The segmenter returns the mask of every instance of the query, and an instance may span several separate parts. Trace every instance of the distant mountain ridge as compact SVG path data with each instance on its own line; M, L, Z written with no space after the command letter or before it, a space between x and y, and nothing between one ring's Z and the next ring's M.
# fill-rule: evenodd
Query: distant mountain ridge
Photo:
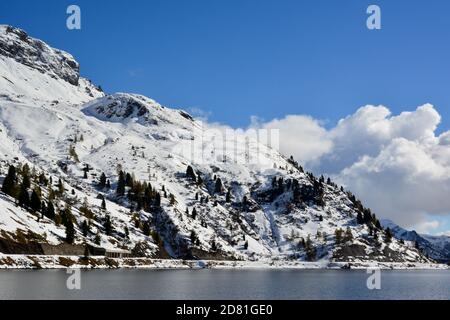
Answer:
M386 228L390 228L393 232L396 238L402 240L415 242L415 245L419 247L421 251L427 254L431 258L437 261L444 262L450 262L450 237L442 235L443 236L436 236L421 234L419 234L415 231L409 231L399 226L390 220L386 219L382 219L381 222L382 226Z

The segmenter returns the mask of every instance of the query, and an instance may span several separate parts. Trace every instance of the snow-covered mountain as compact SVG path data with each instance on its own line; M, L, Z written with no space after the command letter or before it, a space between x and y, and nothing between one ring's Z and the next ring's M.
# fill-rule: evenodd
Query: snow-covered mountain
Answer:
M223 136L223 131L194 119L186 111L167 108L148 98L139 95L122 93L106 95L88 80L80 77L78 64L71 55L30 37L24 31L7 26L0 26L0 184L7 185L14 179L12 191L0 193L0 252L12 251L17 243L25 253L36 243L60 244L66 242L129 250L136 256L241 260L288 260L429 262L429 260L410 244L393 238L380 226L376 216L350 193L332 182L305 172L296 162L242 132ZM50 201L55 208L54 214L48 213ZM23 200L25 192L32 200ZM258 161L251 161L257 153Z
M386 219L382 219L381 223L383 227L391 229L395 237L400 240L409 241L414 243L416 247L420 248L421 251L431 258L437 261L446 262L450 261L450 236L436 236L421 234L419 234L415 231L409 231L399 226L390 220Z

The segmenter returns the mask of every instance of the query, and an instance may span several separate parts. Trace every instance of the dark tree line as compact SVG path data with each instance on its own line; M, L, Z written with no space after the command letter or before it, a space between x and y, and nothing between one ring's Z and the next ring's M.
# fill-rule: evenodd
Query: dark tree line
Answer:
M134 179L132 175L123 171L119 171L118 180L116 189L116 193L117 197L123 197L126 193L128 199L135 207L137 211L143 210L149 212L150 212L153 207L161 207L161 195L150 183L137 181ZM165 190L162 191L166 194Z

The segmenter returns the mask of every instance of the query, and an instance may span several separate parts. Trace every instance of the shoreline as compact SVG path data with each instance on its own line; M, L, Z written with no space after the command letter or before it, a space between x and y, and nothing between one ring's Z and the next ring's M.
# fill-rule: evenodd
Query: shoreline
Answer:
M266 270L316 270L320 269L325 270L363 270L371 268L377 268L383 270L450 270L450 266L445 264L438 264L407 262L366 262L362 261L350 262L316 261L318 262L288 261L277 260L269 261L229 261L207 260L187 260L165 259L139 258L114 258L98 257L66 256L11 255L0 255L0 270L16 270L45 269L49 270L62 269L83 269L87 270L104 269L120 269L165 270L178 270L225 269L240 269L253 270L257 269Z

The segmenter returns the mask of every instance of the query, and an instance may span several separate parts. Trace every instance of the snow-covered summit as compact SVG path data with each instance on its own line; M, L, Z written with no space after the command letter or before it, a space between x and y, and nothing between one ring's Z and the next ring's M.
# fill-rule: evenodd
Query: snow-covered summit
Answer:
M96 117L100 120L114 122L128 122L133 121L145 125L156 125L160 122L169 123L187 124L187 121L195 121L192 117L185 112L166 108L155 101L142 95L122 93L118 93L97 99L89 103L83 108L83 112L88 115Z
M23 30L0 24L0 100L30 104L34 105L42 102L55 104L64 103L75 105L80 104L104 95L102 91L88 80L79 76L79 65L72 55L60 50L52 48L42 41L31 37Z
M0 25L0 55L12 58L16 61L22 64L47 74L54 78L60 78L75 86L78 86L80 77L79 72L79 65L72 55L60 50L52 48L42 41L31 37L23 30L4 25Z

